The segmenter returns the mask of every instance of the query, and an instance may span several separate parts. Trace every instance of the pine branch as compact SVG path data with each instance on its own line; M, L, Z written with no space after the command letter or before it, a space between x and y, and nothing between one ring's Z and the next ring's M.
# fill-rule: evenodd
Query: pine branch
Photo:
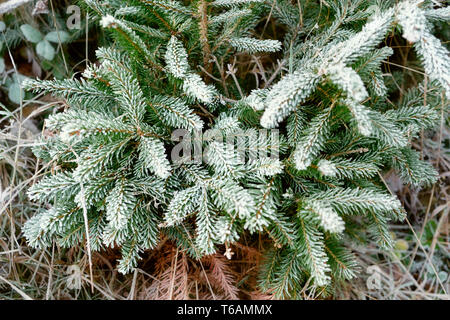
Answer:
M318 154L323 147L326 138L328 134L329 128L328 123L332 108L332 106L315 117L310 123L310 127L305 130L305 133L298 143L294 152L293 157L295 165L298 170L303 170L307 168Z

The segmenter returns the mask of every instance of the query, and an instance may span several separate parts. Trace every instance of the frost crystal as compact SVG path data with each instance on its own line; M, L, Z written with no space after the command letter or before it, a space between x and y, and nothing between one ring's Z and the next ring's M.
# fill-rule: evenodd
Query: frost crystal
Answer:
M167 62L169 72L174 76L181 79L185 76L189 68L187 59L187 55L186 51L180 41L173 35L169 41L165 56L166 64Z
M365 136L370 136L373 131L372 123L369 115L371 111L363 105L356 102L350 99L347 99L342 102L348 107L352 114L357 124L358 131Z
M112 16L108 14L108 15L102 17L101 22L100 20L100 25L104 28L115 27L116 23L116 19Z
M368 94L365 87L363 82L357 73L351 68L347 67L342 63L338 63L329 67L327 71L331 80L337 85L343 89L347 94L347 96L355 100L355 101L360 102L367 98Z
M252 107L255 111L260 111L265 109L265 100L268 90L266 89L254 89L256 90L252 90L251 94L247 97L246 101L248 105Z
M314 213L318 215L321 225L324 229L332 233L339 233L343 232L345 228L345 224L341 217L330 207L318 201L315 201L309 204L310 208Z
M188 94L207 104L212 103L214 98L214 90L210 87L205 84L199 75L194 73L190 73L184 78L183 88L187 94Z

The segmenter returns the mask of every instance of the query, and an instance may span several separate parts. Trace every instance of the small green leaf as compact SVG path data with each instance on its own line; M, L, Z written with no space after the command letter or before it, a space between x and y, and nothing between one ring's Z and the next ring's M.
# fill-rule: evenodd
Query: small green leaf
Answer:
M11 101L15 103L20 104L21 101L24 96L24 91L18 83L12 83L8 90L8 96Z
M22 32L27 40L33 43L37 43L43 39L43 37L40 31L28 24L25 24L20 27L20 28Z
M438 276L441 281L441 282L445 282L446 281L448 277L448 273L444 271L440 271L438 274Z
M55 65L50 62L45 60L41 62L41 68L45 71L50 71L53 67Z
M70 36L68 32L64 31L51 31L53 32L49 32L45 37L45 40L55 43L65 43L69 41L70 40Z
M2 21L0 21L0 32L1 32L5 31L6 27L5 23Z
M36 50L37 54L47 60L53 60L55 56L55 50L51 44L46 40L41 40L36 46Z
M28 79L28 77L26 77L26 76L19 73L15 73L12 75L12 79L13 83L17 83L20 84L26 79Z
M0 73L3 73L5 69L5 64L4 59L0 57Z

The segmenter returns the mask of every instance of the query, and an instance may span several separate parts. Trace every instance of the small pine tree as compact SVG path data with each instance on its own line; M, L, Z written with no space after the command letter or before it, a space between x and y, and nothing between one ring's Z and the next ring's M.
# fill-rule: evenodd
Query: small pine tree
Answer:
M50 116L45 127L56 134L44 138L35 154L58 168L29 189L30 198L50 205L27 222L24 232L30 246L49 247L55 239L64 248L89 243L92 250L115 245L123 250L118 270L124 274L135 268L144 250L155 248L163 234L176 243L180 251L196 259L216 253L223 244L230 259L232 243L238 242L243 232L265 234L275 244L265 252L265 264L261 267L260 288L279 297L295 297L305 282L329 292L335 283L355 277L359 268L348 245L349 240L360 241L366 234L386 250L392 247L388 224L390 220L403 220L405 215L400 203L388 190L379 172L393 167L405 182L418 187L436 182L437 174L409 145L421 129L433 127L439 118L438 108L446 108L450 92L449 57L446 49L432 33L432 21L448 19L448 8L434 9L430 2L360 1L337 0L324 2L306 1L223 0L207 1L138 0L112 1L85 0L87 7L110 36L110 45L97 50L98 64L89 65L81 79L27 81L27 89L63 96L71 106L67 111ZM393 49L383 44L386 37L399 33L412 43L430 81L410 90L400 102L393 103L381 64L393 54ZM174 129L181 129L195 136L183 146L202 147L205 161L170 161L170 154L176 143L171 137ZM238 65L236 58L255 54L259 57L279 57L279 65L272 68L266 63L267 75L256 74L257 82ZM271 152L279 157L262 156L244 160L226 141L244 136L244 156ZM269 22L283 36L278 39L260 39ZM260 129L275 129L279 135L257 136ZM425 91L430 104L423 105ZM213 138L218 131L223 140ZM204 139L194 138L200 131Z

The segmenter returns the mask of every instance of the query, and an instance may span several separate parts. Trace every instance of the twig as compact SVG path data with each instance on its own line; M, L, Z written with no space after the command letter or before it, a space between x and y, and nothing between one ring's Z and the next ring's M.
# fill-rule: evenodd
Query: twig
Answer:
M12 283L6 279L4 278L0 275L0 280L5 282L6 283L11 286L11 288L15 290L17 292L26 300L34 300L24 292L17 287Z
M199 24L200 36L200 41L202 45L203 63L207 72L210 74L212 73L212 66L210 62L211 50L209 45L207 36L208 30L207 7L207 1L201 0L199 3L198 9L200 18Z
M234 62L233 65L229 64L227 65L228 69L229 70L225 72L228 73L226 74L231 75L231 76L239 92L241 98L245 97L244 96L244 95L235 74L237 71L236 67L235 69L234 66Z
M93 293L94 291L94 285L93 276L92 265L93 267L92 261L92 257L90 241L89 226L89 224L87 212L87 208L85 198L85 191L83 183L80 180L80 199L82 207L84 223L85 227L86 238L86 242L88 254L89 267L90 277L91 292ZM78 154L73 150L73 149L70 145L69 147L76 158L78 162L79 160Z

